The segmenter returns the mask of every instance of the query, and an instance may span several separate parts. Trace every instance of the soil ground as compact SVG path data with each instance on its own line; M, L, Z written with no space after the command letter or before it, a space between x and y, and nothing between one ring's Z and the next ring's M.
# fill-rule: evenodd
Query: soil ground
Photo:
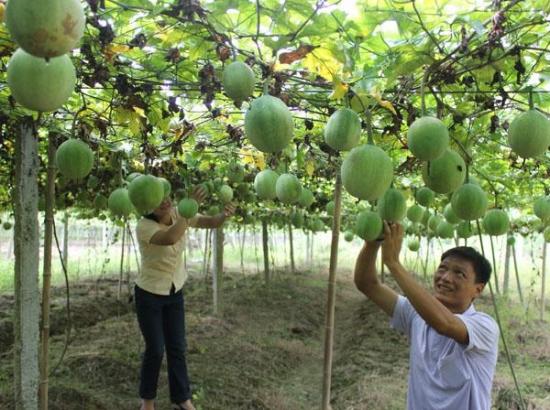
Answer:
M202 410L240 409L301 410L318 409L320 405L323 365L323 345L326 296L326 276L310 273L291 274L277 272L269 286L265 286L262 277L227 274L224 279L220 314L212 315L210 286L204 278L190 278L185 288L189 370L193 385L195 405ZM126 288L121 301L117 301L118 285L114 280L74 283L71 288L72 327L69 345L62 361L50 378L50 409L55 410L138 410L137 390L142 340ZM405 338L388 328L388 318L355 289L349 272L343 271L338 277L332 385L332 410L404 409L408 368L408 348ZM502 299L499 303L506 334L523 395L531 409L550 409L550 326L527 317L522 309ZM0 409L13 409L12 388L13 371L11 315L14 298L0 294ZM65 344L66 313L64 288L53 289L51 356L51 366L55 368ZM494 384L493 399L495 409L517 409L518 399L501 344L499 362ZM159 383L158 410L169 409L165 361ZM476 308L494 314L488 296L476 303Z

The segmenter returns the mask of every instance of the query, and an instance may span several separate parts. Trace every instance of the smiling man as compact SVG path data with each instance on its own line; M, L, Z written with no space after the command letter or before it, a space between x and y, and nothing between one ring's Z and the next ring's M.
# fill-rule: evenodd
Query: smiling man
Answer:
M384 241L366 242L357 259L355 270L355 283L357 288L391 317L391 327L408 335L410 346L410 364L407 399L407 410L489 410L491 406L491 387L497 360L499 331L497 324L489 315L476 311L472 303L482 292L491 275L491 264L472 247L455 247L442 254L440 263L434 275L433 293L428 292L401 264L399 258L403 237L403 226L384 222ZM376 267L377 254L381 246L384 263L403 292L404 297L378 281Z

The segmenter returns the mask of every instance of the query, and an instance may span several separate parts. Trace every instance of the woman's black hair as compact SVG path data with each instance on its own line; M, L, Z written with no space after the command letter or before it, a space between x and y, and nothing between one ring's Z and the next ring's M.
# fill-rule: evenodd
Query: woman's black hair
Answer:
M152 220L158 223L159 221L158 217L153 213L149 213L149 214L143 216L144 218Z
M466 260L472 263L476 277L476 283L481 283L485 284L489 281L492 270L491 264L485 257L472 247L464 246L460 246L458 247L452 248L444 252L441 256L441 261L448 257L455 257Z

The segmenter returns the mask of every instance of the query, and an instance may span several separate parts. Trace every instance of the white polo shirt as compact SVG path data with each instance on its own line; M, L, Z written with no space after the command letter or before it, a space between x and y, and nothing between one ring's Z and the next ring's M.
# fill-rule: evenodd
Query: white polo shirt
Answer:
M473 303L463 314L455 314L465 323L469 337L469 345L463 345L450 338L440 334L426 323L416 311L407 298L399 296L391 321L391 326L407 335L410 343L410 366L408 382L407 410L490 410L492 382L497 361L499 332L497 324L489 315L475 310Z

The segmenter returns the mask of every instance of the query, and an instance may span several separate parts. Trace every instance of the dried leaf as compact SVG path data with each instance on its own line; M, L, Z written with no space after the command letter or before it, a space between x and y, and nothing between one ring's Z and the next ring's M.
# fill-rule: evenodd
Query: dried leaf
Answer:
M284 52L279 55L279 59L280 63L285 64L290 64L303 58L309 53L316 48L316 46L308 45L301 45L294 51L288 52Z

